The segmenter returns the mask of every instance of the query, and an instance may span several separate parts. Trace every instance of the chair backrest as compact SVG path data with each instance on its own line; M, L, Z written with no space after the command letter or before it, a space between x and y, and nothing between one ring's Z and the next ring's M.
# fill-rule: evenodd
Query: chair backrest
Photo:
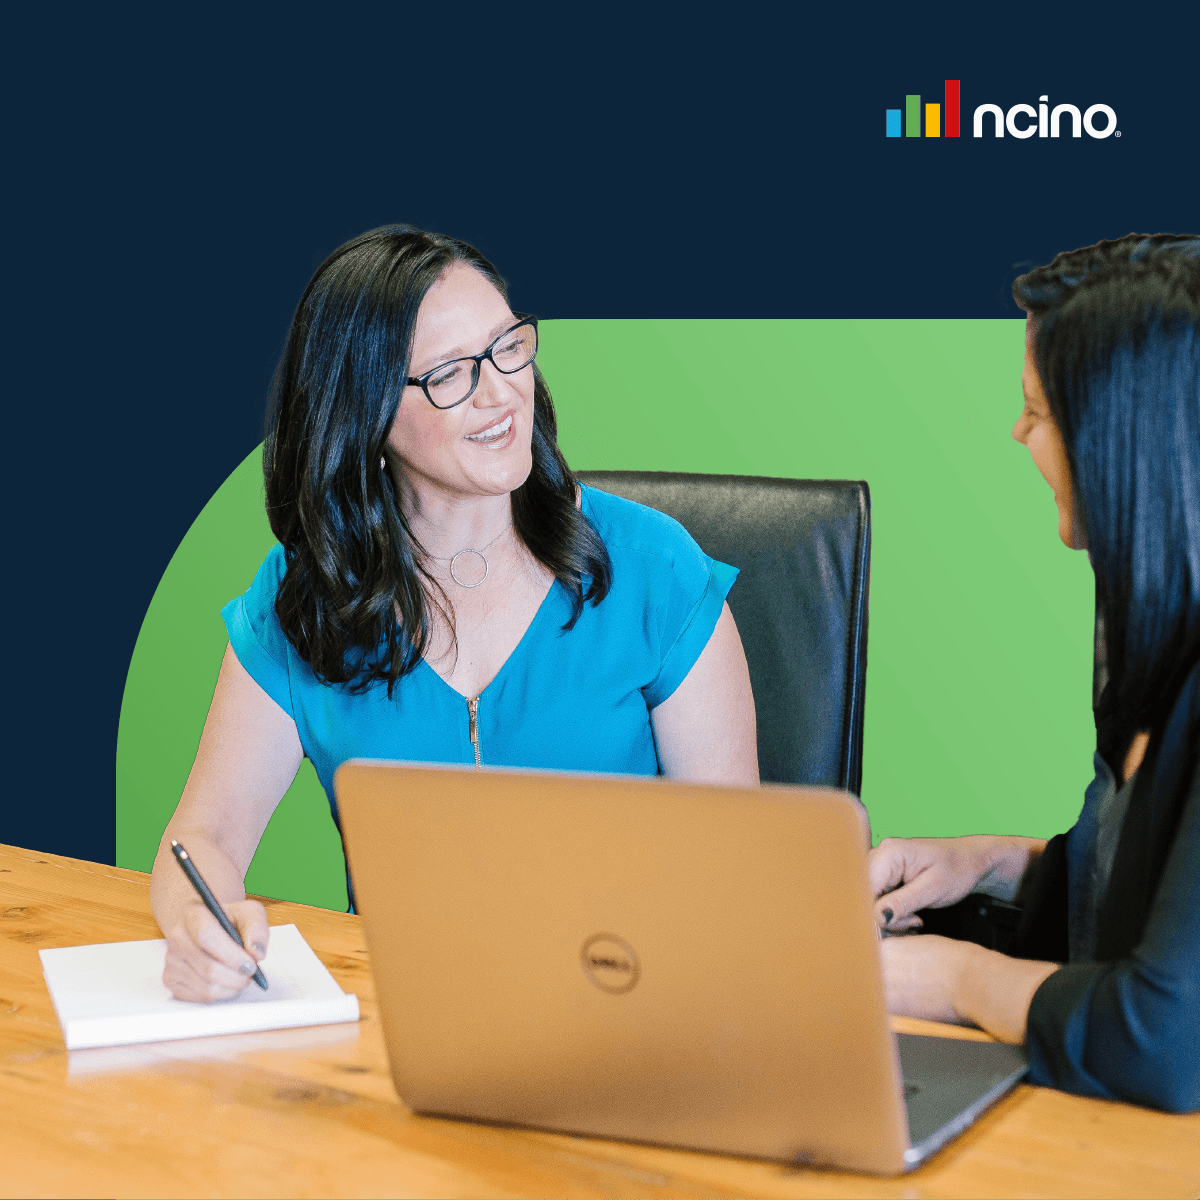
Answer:
M836 787L861 793L863 718L867 649L870 548L870 495L866 482L807 480L628 471L580 472L582 482L660 510L680 521L706 553L741 570L728 599L745 648L756 706L760 771L763 781Z

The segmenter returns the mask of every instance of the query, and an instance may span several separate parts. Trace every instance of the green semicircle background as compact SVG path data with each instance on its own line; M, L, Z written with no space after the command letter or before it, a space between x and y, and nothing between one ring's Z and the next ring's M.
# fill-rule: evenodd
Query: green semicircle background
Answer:
M868 480L873 494L873 550L863 789L876 837L996 832L1049 836L1074 823L1091 770L1092 576L1084 554L1068 552L1057 539L1054 501L1024 452L1007 434L1019 412L1024 329L1022 321L559 320L543 322L539 359L556 400L562 448L574 469L620 468ZM248 586L273 540L264 512L260 450L241 463L203 509L173 556L149 606L133 653L123 697L116 760L117 865L147 871L191 767L227 638L218 610ZM246 879L248 891L333 908L347 906L341 849L324 794L307 759L267 829Z

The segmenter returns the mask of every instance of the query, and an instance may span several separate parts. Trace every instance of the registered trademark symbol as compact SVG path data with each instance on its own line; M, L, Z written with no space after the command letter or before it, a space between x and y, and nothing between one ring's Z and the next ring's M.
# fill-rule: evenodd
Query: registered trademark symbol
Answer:
M1117 130L1119 131L1116 131L1114 136L1117 137L1121 137L1121 131Z

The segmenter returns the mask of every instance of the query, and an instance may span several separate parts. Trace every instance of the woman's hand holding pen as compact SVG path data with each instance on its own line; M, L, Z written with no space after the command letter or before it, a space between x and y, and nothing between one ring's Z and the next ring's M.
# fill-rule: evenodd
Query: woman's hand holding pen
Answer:
M251 980L270 943L266 911L258 901L246 899L242 870L218 841L201 828L172 826L164 834L150 885L153 910L168 943L162 981L177 999L200 1002L229 999L242 993ZM213 897L244 942L244 949L224 930L176 858L175 850L184 850L176 839L188 846L186 853Z
M166 934L167 950L163 982L177 999L204 1002L228 999L240 994L250 983L258 962L265 958L269 935L266 911L259 901L249 900L222 903L224 910L236 926L245 944L245 948L237 946L202 902L197 898L180 906L177 923Z

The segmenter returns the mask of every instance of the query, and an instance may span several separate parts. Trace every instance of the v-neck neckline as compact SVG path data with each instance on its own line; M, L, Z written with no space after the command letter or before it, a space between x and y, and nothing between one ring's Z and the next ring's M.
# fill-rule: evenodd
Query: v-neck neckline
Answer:
M517 643L490 681L474 696L468 696L451 685L422 655L420 659L420 666L424 667L443 687L462 702L467 703L474 699L479 699L501 679L530 639L530 635L542 619L556 590L562 586L558 579L554 578Z

